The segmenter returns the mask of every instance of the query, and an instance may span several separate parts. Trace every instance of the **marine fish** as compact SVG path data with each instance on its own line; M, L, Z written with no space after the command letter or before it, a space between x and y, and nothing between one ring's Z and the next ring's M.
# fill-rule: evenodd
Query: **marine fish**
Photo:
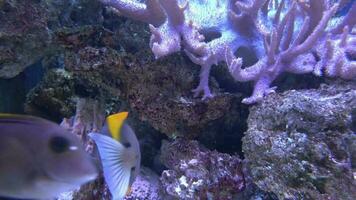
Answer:
M96 178L97 174L97 169L91 159L83 149L82 145L77 137L68 132L57 124L41 118L24 115L0 114L0 196L5 197L27 199L47 199L55 197L63 192L75 189L81 185Z
M122 112L120 113L114 114L107 117L106 122L102 130L102 134L96 133L90 133L89 136L93 139L97 146L98 151L100 155L103 168L104 177L106 182L113 197L113 200L122 200L130 190L130 188L140 170L141 154L138 140L133 130L126 122L128 114L127 112Z

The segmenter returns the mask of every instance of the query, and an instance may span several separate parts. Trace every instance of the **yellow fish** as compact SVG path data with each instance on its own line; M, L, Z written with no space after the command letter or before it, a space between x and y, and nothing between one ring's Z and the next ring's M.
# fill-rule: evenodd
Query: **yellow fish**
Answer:
M0 114L0 196L6 197L17 198L44 199L56 197L63 192L75 189L81 185L96 178L97 174L97 170L94 164L83 149L79 139L55 123L40 118L22 115Z
M113 200L120 200L124 198L126 194L130 191L130 187L134 181L140 170L141 153L138 140L133 130L125 121L128 115L128 112L121 112L107 117L106 122L103 128L102 134L94 133L90 133L89 135L95 142L100 155L103 168L104 176L106 182L113 197ZM108 135L113 137L106 136Z

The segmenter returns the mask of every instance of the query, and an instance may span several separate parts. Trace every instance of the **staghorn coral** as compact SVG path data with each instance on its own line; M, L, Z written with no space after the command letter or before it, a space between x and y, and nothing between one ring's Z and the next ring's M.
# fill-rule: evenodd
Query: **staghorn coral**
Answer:
M270 87L271 83L283 72L288 72L300 74L313 72L317 75L336 76L347 79L355 78L356 70L354 56L355 43L353 27L355 23L356 6L354 2L348 14L336 23L333 28L327 26L337 11L351 1L343 0L339 3L329 0L310 0L306 1L286 0L275 1L267 0L162 0L148 0L142 3L136 1L116 0L101 0L104 4L114 7L123 15L134 19L149 23L151 32L150 46L156 58L159 58L178 51L182 49L193 62L201 66L200 82L197 88L193 90L196 96L203 92L203 99L212 97L208 82L211 66L221 61L226 62L233 77L239 82L254 81L256 87L251 97L243 99L243 103L250 104L261 101L264 96L274 91L274 87ZM233 56L242 47L252 49L260 61L251 66L243 66L243 59ZM330 67L325 67L327 62L333 63Z

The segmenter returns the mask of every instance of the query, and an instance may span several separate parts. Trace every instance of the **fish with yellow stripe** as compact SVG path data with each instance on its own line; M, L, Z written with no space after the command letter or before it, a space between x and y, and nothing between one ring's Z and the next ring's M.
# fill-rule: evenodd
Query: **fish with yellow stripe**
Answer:
M28 199L47 199L55 197L63 192L76 189L81 185L96 178L97 174L97 168L82 147L80 140L74 135L68 132L57 124L41 118L24 115L0 114L0 197L6 197Z
M132 128L127 124L126 120L128 116L128 112L119 112L121 113L114 114L107 117L106 122L102 130L102 134L96 133L90 133L89 136L95 141L100 156L103 168L104 177L106 182L113 197L113 200L122 200L130 190L131 186L138 174L140 170L141 154L138 140Z

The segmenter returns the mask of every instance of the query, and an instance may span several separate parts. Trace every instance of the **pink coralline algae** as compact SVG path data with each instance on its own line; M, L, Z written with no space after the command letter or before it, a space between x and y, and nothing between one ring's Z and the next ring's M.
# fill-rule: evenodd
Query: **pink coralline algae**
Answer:
M127 17L149 23L151 33L150 46L156 58L159 58L183 50L192 61L201 66L200 82L197 88L193 90L196 97L203 93L203 100L213 96L208 83L211 66L222 61L227 63L230 72L235 80L242 82L253 81L255 86L251 97L243 99L243 103L250 104L261 101L268 94L275 91L275 87L271 87L271 83L283 72L302 74L311 72L318 76L339 77L345 79L356 79L356 31L354 27L356 20L356 3L350 0L340 0L336 4L334 0L147 0L143 3L131 0L101 0L104 4L114 8ZM243 58L239 58L234 55L242 48L251 49L259 60L251 66L243 66ZM347 14L341 15L339 11L351 6Z

